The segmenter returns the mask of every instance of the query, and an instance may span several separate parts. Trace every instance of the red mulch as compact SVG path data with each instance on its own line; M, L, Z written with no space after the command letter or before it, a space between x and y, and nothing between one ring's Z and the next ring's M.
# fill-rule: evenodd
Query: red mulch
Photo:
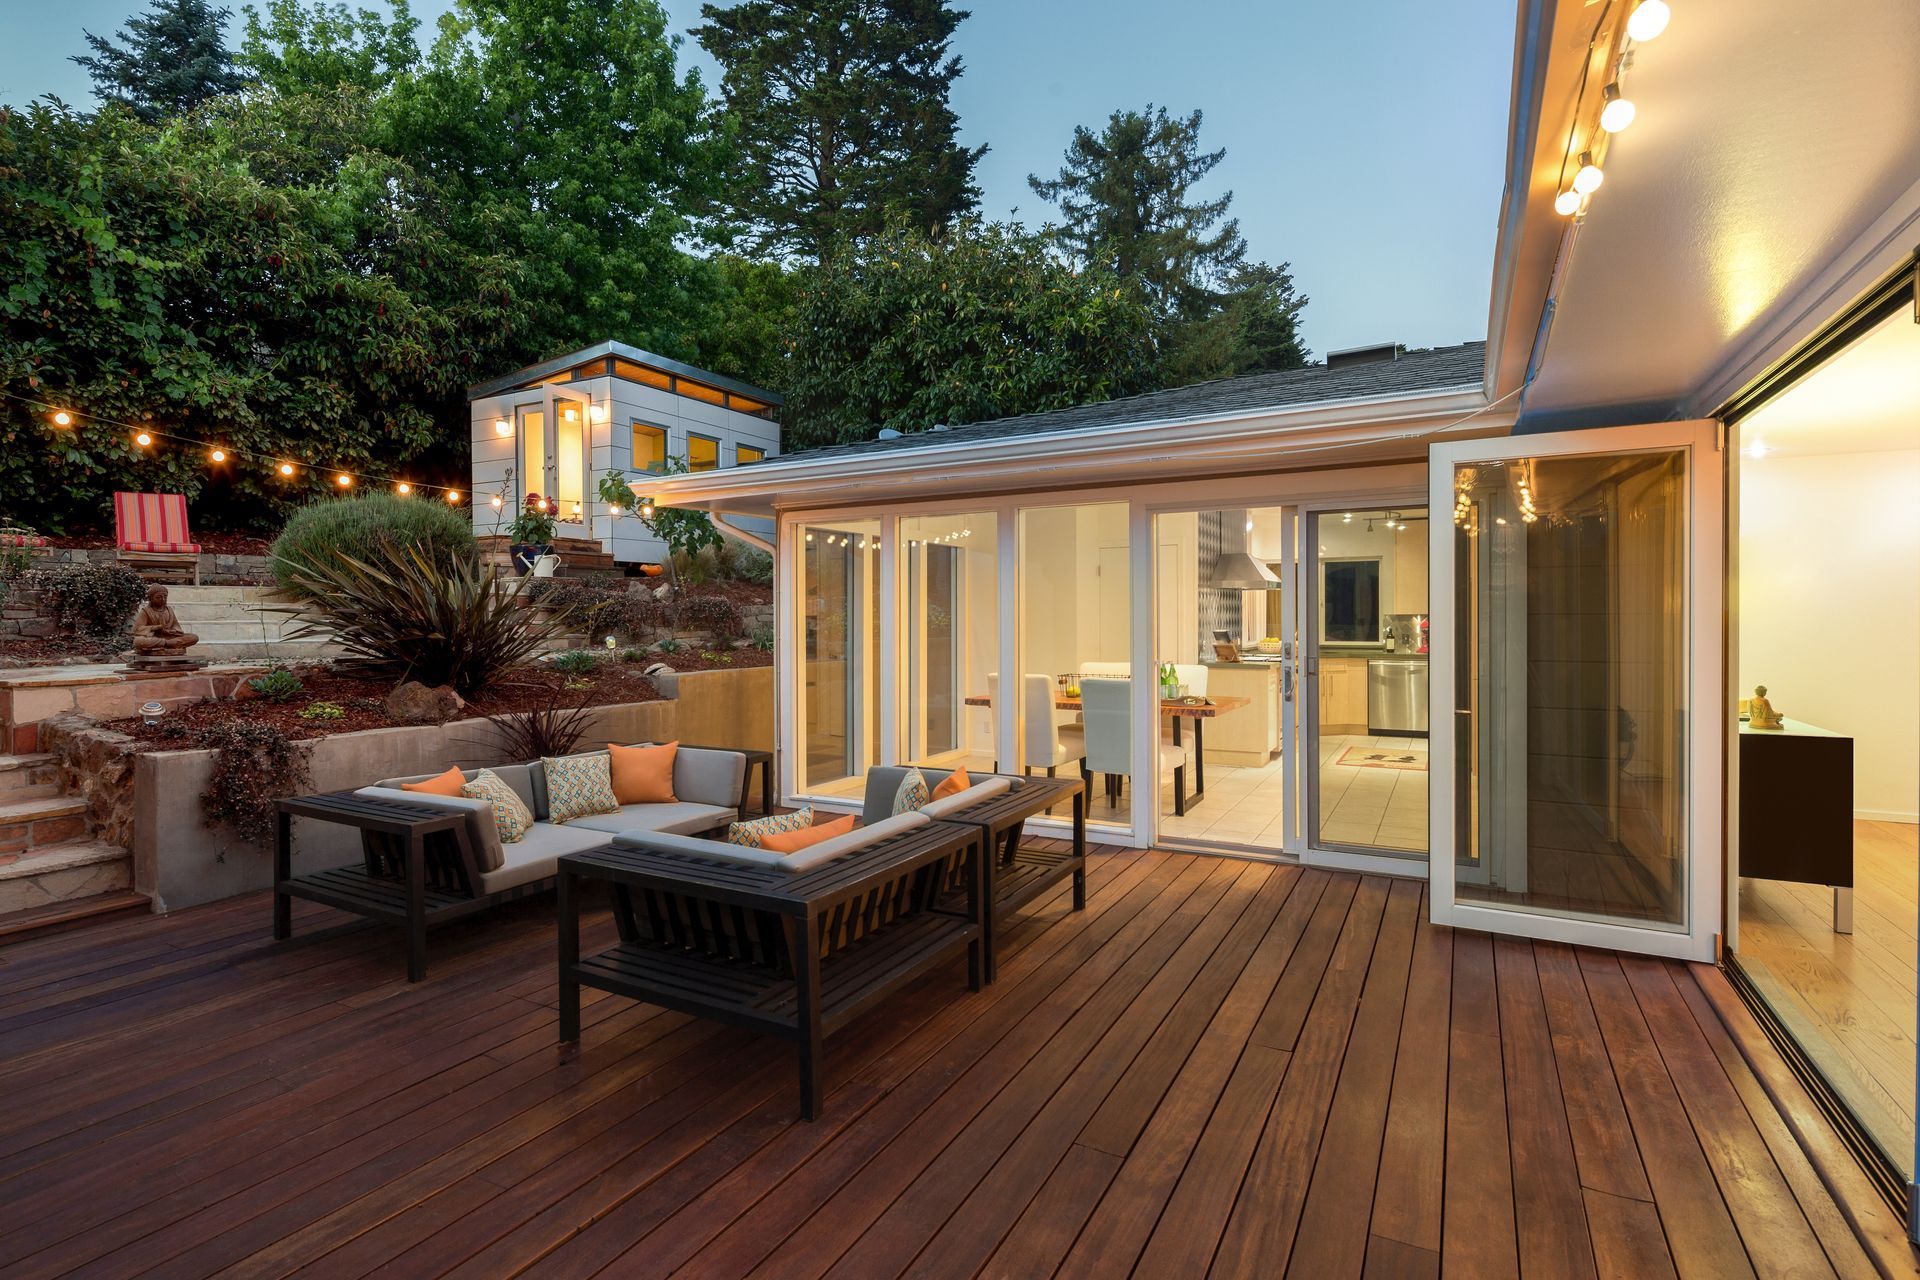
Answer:
M302 691L284 704L245 695L238 700L205 702L171 709L161 724L150 728L136 716L107 723L109 727L152 744L157 750L196 746L194 731L237 720L275 725L295 740L393 726L383 708L393 681L366 679L336 672L325 664L297 664L292 668L304 684ZM605 663L589 678L591 687L566 691L568 676L548 668L523 667L470 700L456 720L529 710L546 705L554 690L564 690L569 703L576 699L598 705L653 700L659 696L654 684L641 673L638 664ZM346 713L338 719L314 720L300 718L301 709L321 700L335 703Z
M102 642L96 649L70 636L39 638L19 636L0 637L0 667L58 665L66 659L77 658L89 661L115 661L118 652L110 642Z
M194 530L193 535L204 553L223 555L266 555L270 544L270 539L252 535ZM112 534L79 534L75 535L49 535L47 541L50 547L65 549L111 549L117 544Z

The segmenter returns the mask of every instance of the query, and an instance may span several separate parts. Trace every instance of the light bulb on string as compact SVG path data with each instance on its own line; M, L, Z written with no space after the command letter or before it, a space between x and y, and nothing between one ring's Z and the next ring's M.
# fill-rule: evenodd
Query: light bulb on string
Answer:
M449 490L445 500L450 504L458 504L461 499L461 493L457 490Z
M221 448L215 447L210 452L209 457L211 462L215 464L224 463L227 459L227 453Z
M1604 173L1594 161L1590 152L1582 152L1580 156L1580 166L1572 181L1572 189L1583 196L1589 195L1600 188L1604 180Z
M340 473L335 477L335 481L338 486L342 488L350 488L353 482L351 476L346 473Z
M1556 197L1553 206L1556 213L1562 216L1571 217L1580 210L1582 198L1579 192L1570 188L1560 192Z
M64 428L70 426L74 420L71 412L65 409L55 409L50 416L51 420L55 426Z
M150 447L153 442L153 438L149 432L141 431L134 436L134 443L139 447L144 449Z
M1603 92L1605 103L1599 121L1601 128L1608 133L1617 134L1625 130L1633 123L1637 113L1637 108L1632 100L1623 96L1619 83L1608 83Z
M494 495L490 500L491 506L497 510L502 508L503 504L503 499L498 495Z
M1671 9L1666 0L1641 0L1628 17L1626 32L1634 41L1643 43L1655 39L1665 31L1671 18Z
M397 484L396 491L399 495L404 496L411 494L412 488L409 483L402 481Z
M278 474L284 478L289 478L295 475L295 468L291 463L285 462L281 462L277 467Z

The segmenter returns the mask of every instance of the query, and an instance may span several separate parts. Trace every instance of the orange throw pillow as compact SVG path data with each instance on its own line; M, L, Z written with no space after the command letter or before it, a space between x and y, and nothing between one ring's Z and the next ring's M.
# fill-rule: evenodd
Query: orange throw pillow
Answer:
M461 797L463 793L462 788L466 782L463 772L456 766L450 766L445 772L432 778L418 782L401 784L401 790L452 797Z
M673 803L676 799L673 787L673 774L678 745L677 741L655 746L625 746L610 743L608 748L612 789L616 800L622 805L646 803Z
M947 777L932 790L929 800L936 800L965 791L971 784L965 766L958 766Z
M851 832L856 824L854 814L845 816L798 831L774 833L763 836L761 840L761 848L776 853L787 854L796 852L835 837Z

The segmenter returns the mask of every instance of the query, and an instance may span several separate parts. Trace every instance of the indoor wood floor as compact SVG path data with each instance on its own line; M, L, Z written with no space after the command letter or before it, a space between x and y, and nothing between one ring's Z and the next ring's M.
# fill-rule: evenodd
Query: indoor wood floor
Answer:
M1855 821L1855 931L1848 936L1832 931L1832 890L1784 882L1742 879L1738 954L1750 976L1864 1122L1888 1150L1912 1152L1914 1140L1914 1078L1916 1055L1916 917L1920 909L1916 862L1920 854L1920 826L1877 821Z
M1087 911L1045 901L1009 934L998 984L969 996L958 962L830 1040L826 1115L798 1122L791 1055L781 1042L591 992L578 1048L555 1044L552 928L537 898L436 933L430 980L408 986L398 937L300 906L294 943L271 943L264 894L0 950L0 1273L9 1276L950 1276L1743 1276L1897 1274L1913 1265L1890 1214L1842 1164L1836 1202L1771 1099L1804 1127L1812 1110L1770 1058L1745 1059L1734 1037L1751 1035L1716 971L1428 926L1419 883L1181 855L1110 852L1095 856Z

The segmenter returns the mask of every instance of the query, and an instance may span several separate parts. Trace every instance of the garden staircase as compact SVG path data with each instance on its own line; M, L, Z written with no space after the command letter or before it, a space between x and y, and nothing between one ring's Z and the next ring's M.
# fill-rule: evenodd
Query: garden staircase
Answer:
M91 838L85 800L65 795L51 754L0 755L0 945L111 915L149 910L148 898L132 890L132 862L129 850Z
M199 636L199 642L188 652L189 657L215 662L267 659L286 661L326 657L338 650L325 638L288 638L301 624L291 616L272 610L282 603L270 586L175 586L169 589L169 603L179 617L181 628Z

